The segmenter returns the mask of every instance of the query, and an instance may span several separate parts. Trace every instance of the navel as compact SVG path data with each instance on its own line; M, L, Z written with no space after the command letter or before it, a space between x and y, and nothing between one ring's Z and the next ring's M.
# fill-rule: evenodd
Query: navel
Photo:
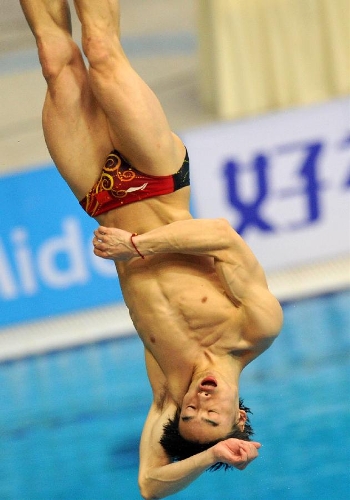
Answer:
M154 336L150 336L150 339L151 343L155 344L156 342L156 340Z

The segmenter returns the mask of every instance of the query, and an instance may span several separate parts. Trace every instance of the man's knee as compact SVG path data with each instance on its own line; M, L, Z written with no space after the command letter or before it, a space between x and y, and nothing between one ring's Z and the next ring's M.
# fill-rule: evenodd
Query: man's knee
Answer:
M48 82L56 78L66 66L74 64L74 61L79 61L79 49L70 37L48 35L37 39L38 52L43 74L45 78Z
M92 68L99 71L108 71L113 67L127 61L126 57L121 46L120 41L116 33L112 35L109 33L105 33L101 31L98 31L83 38L83 49L91 67Z

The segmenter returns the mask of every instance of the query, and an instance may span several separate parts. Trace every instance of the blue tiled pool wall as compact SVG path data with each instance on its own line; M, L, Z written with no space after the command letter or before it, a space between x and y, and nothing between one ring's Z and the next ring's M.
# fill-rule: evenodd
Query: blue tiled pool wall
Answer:
M140 498L137 485L138 449L139 438L151 399L144 366L142 344L135 336L0 364L0 500L135 500ZM241 394L253 411L252 422L256 432L256 439L263 443L259 458L244 471L206 473L188 488L171 498L182 500L284 500L291 499L344 500L349 498L350 435L349 400L350 365L349 360L350 290L284 305L285 323L282 333L270 349L245 369L241 381Z

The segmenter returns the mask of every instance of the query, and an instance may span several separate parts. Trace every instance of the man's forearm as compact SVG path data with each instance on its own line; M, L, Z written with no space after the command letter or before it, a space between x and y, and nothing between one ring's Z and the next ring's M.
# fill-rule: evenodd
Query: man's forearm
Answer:
M181 490L187 486L197 478L207 469L218 462L227 464L240 470L244 470L258 455L258 450L262 445L257 442L244 441L232 438L220 442L204 451L181 461L149 469L140 474L139 479L139 484L142 497L147 500L159 499L175 493Z
M117 228L101 226L94 232L95 236L93 240L95 254L103 258L117 260L128 260L135 257L143 257L156 254L177 253L212 256L218 261L227 259L228 255L237 259L246 266L254 264L256 259L246 243L234 230L225 219L188 219L174 222L157 228L142 234L138 235Z
M139 477L139 484L142 497L147 500L158 499L166 497L175 493L181 490L187 486L198 477L208 468L214 463L213 456L210 449L195 455L187 459L160 467L154 468L149 470L144 477Z
M134 237L135 244L142 255L151 255L161 253L185 253L197 255L210 255L215 257L219 251L227 248L234 244L234 237L240 238L224 219L191 219L171 223L148 232Z

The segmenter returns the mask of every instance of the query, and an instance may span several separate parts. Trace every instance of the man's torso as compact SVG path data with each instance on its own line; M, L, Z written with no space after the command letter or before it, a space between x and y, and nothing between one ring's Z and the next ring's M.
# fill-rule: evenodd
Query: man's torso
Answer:
M197 358L212 354L216 356L234 355L244 357L244 365L255 357L265 348L248 349L245 337L245 316L243 308L236 305L227 296L215 270L213 258L179 254L159 254L142 259L137 258L127 262L118 262L117 267L119 278L125 301L136 329L146 348L151 352L168 380L192 369ZM189 188L184 188L171 194L145 200L102 214L98 219L102 225L114 227L141 234L155 228L179 220L192 218L188 210Z

